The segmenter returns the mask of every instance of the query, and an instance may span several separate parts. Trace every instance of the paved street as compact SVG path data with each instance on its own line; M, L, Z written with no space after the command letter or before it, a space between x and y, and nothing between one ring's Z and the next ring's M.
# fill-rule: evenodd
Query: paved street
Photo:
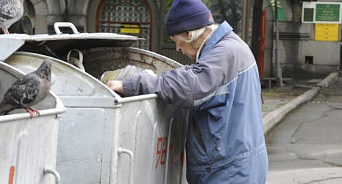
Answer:
M270 131L266 139L268 148L269 160L269 176L267 182L269 184L342 184L342 91L342 83L341 79L329 86L329 88L322 90L313 100L306 102L288 114L280 124Z

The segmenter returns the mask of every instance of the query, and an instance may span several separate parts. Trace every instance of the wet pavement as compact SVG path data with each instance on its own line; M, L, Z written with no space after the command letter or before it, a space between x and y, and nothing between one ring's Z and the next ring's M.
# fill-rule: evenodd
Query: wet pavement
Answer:
M310 99L304 101L289 113L276 125L270 129L266 136L266 140L269 159L269 174L267 182L269 184L337 184L342 183L342 82L341 78L337 77L338 80L325 86L330 86L327 88L320 88L319 92ZM274 98L263 89L264 102L263 107L263 113L265 117L272 113L272 112L289 104L305 94L309 90L316 87L318 84L308 84L306 80L303 84L295 84L292 87L298 86L301 90L289 92L287 95L280 93L282 95ZM294 90L289 84L288 90ZM293 95L297 92L299 96ZM305 88L310 85L312 88ZM275 92L274 97L278 94ZM285 89L281 89L285 93Z

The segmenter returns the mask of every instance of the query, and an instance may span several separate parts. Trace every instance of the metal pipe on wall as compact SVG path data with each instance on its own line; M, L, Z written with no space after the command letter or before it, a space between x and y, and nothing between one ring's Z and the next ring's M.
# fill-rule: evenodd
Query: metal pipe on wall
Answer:
M276 58L276 86L279 87L283 85L282 80L282 73L280 65L279 47L279 35L278 18L278 0L275 0L275 22L276 40L276 46L275 50Z

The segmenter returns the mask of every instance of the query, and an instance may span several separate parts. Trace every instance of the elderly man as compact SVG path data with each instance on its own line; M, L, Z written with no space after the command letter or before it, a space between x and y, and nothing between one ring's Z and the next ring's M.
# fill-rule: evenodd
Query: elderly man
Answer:
M237 36L226 21L219 25L214 23L210 10L199 0L175 0L168 13L165 24L166 32L176 44L176 49L191 58L196 59L196 64L185 66L163 73L158 77L146 74L140 74L130 78L126 78L122 81L110 81L106 84L113 90L128 96L151 93L155 93L163 100L176 106L189 109L189 116L186 149L187 149L187 179L190 184L211 183L216 184L227 183L256 184L265 183L268 169L268 161L263 132L260 92L261 92L257 66L254 58L247 44Z

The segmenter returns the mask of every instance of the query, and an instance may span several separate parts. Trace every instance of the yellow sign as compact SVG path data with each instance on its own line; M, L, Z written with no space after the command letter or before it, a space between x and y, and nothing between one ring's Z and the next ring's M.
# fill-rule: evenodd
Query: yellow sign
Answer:
M139 34L140 33L140 29L135 29L125 28L121 28L120 31L120 33L124 33Z
M339 24L332 24L318 23L316 24L315 25L315 41L338 41L339 29Z
M121 26L120 33L126 33L135 34L139 34L140 32L140 30L139 25L131 24L122 24Z

